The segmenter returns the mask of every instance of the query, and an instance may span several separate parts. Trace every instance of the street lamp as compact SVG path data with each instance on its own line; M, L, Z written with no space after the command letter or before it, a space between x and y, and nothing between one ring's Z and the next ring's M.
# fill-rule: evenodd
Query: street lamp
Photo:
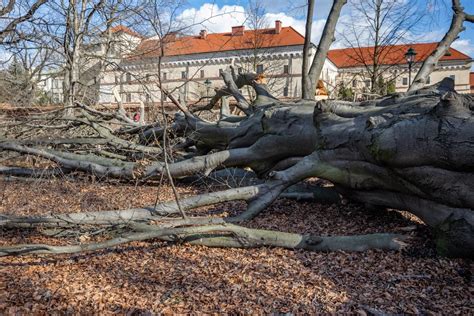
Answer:
M211 81L208 79L207 78L204 82L204 84L206 87L206 97L210 96L209 95L209 91L211 86Z
M412 66L415 60L415 58L417 54L415 50L414 50L411 46L405 54L405 57L409 67L409 75L408 86L412 85L411 84L411 72Z

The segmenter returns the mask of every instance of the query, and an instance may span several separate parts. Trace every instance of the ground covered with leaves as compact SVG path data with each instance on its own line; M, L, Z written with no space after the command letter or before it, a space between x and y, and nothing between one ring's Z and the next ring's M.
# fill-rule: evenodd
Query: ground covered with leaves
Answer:
M247 249L221 249L153 241L132 243L110 250L72 255L7 257L0 258L0 314L42 314L59 313L148 315L158 313L233 313L246 314L338 312L350 312L362 315L386 313L441 314L473 314L474 306L473 265L469 260L448 259L437 256L429 231L419 220L400 211L370 210L355 204L330 205L281 199L245 226L319 235L343 235L383 232L397 232L411 236L408 246L402 252L371 251L360 253L320 253L269 248ZM0 179L0 214L28 215L131 208L154 204L156 200L168 200L173 198L170 186L147 186L124 184L98 183L94 181L70 181L63 179L43 181L15 181ZM0 230L0 244L35 242L47 242L48 238L33 231L4 230ZM228 215L242 210L242 203L226 203L210 209L202 209L197 212ZM178 191L183 195L196 194L213 188L189 185L178 185ZM87 242L88 236L75 236L66 242Z

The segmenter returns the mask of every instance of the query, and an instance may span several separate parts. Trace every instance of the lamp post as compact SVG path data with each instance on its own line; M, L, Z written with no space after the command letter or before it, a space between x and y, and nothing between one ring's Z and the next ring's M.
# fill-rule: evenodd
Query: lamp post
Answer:
M204 84L206 87L206 97L209 97L209 92L211 84L211 81L208 79L207 78L204 82Z
M411 47L410 47L405 54L405 57L408 64L409 70L409 77L408 84L409 88L411 84L411 72L412 66L415 60L415 58L417 54L415 50Z

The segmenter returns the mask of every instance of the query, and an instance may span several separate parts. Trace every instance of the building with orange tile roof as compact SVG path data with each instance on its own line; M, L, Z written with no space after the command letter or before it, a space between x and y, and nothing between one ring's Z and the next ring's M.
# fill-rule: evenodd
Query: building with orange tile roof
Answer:
M195 35L187 35L169 34L161 40L154 37L146 37L122 25L112 27L111 32L115 38L108 56L108 67L93 80L98 86L99 103L117 103L117 95L123 103L158 102L163 97L157 84L158 80L158 68L161 72L161 84L165 89L186 100L193 101L213 94L213 89L223 85L220 72L232 64L238 71L254 71L263 74L268 85L276 97L297 98L301 96L301 74L304 37L291 26L282 26L281 21L275 21L274 27L256 30L246 30L244 26L229 27L229 32L209 34L205 29ZM339 89L343 87L351 89L356 96L370 95L370 81L367 76L366 67L370 67L374 54L374 47L331 49L325 62L317 91L325 91L319 97L335 98ZM387 46L380 48L383 52L378 54L378 63L384 71L384 81L393 83L396 91L402 92L408 89L408 72L404 54L411 46L417 53L411 77L414 77L420 65L436 47L437 43ZM458 50L451 48L431 75L429 83L433 84L448 76L454 78L457 92L468 93L473 89L473 75L469 73L473 59ZM61 87L56 81L51 81L51 92L55 86ZM310 59L314 54L316 47L312 46Z
M138 33L123 25L118 25L111 28L110 27L110 32L113 33L118 34L123 33L133 37L140 38L144 39L145 37L142 35Z
M161 40L155 37L143 39L125 54L116 67L111 67L101 77L101 103L115 102L113 90L118 89L124 102L152 101L156 102L160 100L161 94L156 84L159 64L160 65L162 86L188 100L197 100L213 93L213 89L224 85L219 73L231 65L239 71L249 71L264 73L268 85L277 97L285 97L298 98L301 94L301 74L304 37L291 26L284 27L280 21L275 21L274 27L265 29L248 30L243 26L230 27L229 32L209 34L205 29L196 35L185 35L169 34ZM329 62L323 74L324 81L334 85L336 72L328 70L331 66ZM120 32L133 36L133 32L121 27Z
M328 60L337 67L338 71L337 80L338 84L354 90L355 94L371 91L371 85L370 76L367 68L371 68L376 60L385 82L392 82L396 92L403 92L407 90L409 85L408 65L404 54L412 47L416 53L411 75L412 81L422 63L436 48L438 43L417 43L415 44L394 45L381 47L376 55L374 47L359 47L329 50L328 55ZM469 74L473 59L471 57L453 48L449 48L449 52L441 58L437 66L428 79L428 84L433 84L440 81L446 77L454 78L456 90L461 93L470 93Z

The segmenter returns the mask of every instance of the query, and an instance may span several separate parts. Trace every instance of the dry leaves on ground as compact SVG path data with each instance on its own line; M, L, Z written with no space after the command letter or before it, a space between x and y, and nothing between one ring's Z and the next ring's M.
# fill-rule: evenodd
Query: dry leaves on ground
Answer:
M8 257L0 259L0 314L100 313L111 314L237 313L246 314L286 313L311 314L318 312L349 312L363 315L374 313L472 314L474 302L471 261L441 258L436 256L428 231L422 223L404 213L393 211L368 211L354 204L324 205L316 203L301 203L280 199L256 219L246 224L251 227L324 235L355 234L379 232L399 232L412 235L411 246L402 252L369 251L364 253L319 253L268 248L250 249L223 249L171 244L153 241L133 243L111 250L76 255ZM83 182L48 181L16 182L0 180L0 213L21 214L26 215L94 210L119 209L153 204L157 196L162 200L173 199L169 185L158 187ZM39 234L6 230L0 232L0 244L47 240ZM213 208L213 214L221 212L235 213L242 209L242 203L226 203ZM182 195L192 194L205 189L181 185L178 189ZM197 212L209 212L208 208Z

